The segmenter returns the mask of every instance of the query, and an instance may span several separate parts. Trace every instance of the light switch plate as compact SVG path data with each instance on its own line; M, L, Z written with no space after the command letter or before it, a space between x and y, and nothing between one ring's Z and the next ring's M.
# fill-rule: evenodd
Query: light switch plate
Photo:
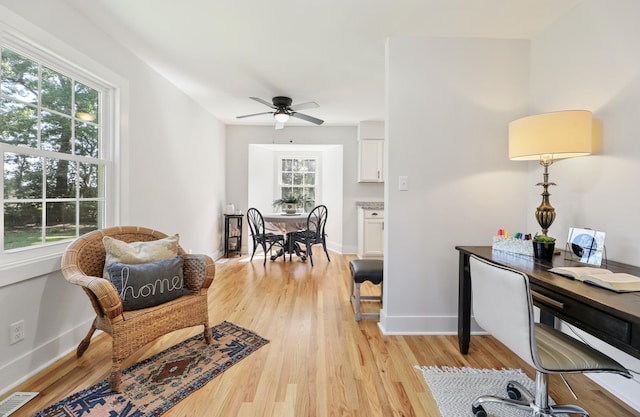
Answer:
M402 191L408 191L408 176L399 176L399 190Z

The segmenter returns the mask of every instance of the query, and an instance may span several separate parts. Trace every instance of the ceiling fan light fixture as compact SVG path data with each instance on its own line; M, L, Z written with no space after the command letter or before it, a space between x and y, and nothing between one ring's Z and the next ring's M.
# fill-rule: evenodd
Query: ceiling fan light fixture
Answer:
M276 129L282 129L287 121L292 117L312 123L316 125L320 125L324 123L324 121L306 114L298 112L301 109L309 109L319 107L317 103L313 102L300 103L292 106L292 98L281 96L277 96L272 98L272 103L257 97L249 97L253 100L267 106L274 111L269 111L238 116L235 117L241 119L249 117L259 116L268 114L272 114L276 121L275 126Z
M290 117L290 115L285 111L287 110L280 110L282 109L278 110L274 113L274 117L278 123L284 123L288 121Z

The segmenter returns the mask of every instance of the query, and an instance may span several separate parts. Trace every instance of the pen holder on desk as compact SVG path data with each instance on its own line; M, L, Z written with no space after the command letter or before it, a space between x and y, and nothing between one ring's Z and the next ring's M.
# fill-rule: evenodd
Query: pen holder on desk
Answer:
M507 238L499 236L493 236L492 249L505 252L520 254L529 256L533 256L533 246L531 240L516 239L512 238Z

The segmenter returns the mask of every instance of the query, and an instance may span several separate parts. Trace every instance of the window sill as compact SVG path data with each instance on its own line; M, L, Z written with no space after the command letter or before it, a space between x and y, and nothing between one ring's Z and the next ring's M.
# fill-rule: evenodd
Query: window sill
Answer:
M0 265L0 288L37 277L59 271L62 257L61 252L40 257L18 262Z

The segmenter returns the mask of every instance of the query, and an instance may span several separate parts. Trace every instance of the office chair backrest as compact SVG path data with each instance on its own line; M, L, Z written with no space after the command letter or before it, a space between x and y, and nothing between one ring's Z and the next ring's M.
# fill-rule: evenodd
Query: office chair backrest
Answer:
M534 322L533 309L528 277L523 273L502 267L476 257L472 255L470 262L473 314L477 323L485 330L505 345L512 351L533 366L538 362L534 334Z

